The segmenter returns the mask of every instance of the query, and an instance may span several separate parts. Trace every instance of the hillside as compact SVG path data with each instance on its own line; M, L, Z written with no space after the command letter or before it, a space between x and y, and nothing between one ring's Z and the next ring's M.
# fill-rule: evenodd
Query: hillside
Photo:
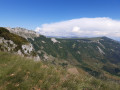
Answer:
M48 38L42 35L40 35L32 31L26 30L28 29L18 28L7 29L1 27L0 30L0 45L1 57L4 56L3 52L11 52L9 53L4 53L10 57L7 58L11 58L15 55L12 55L15 54L20 55L15 57L18 57L18 63L19 63L19 60L23 60L21 63L20 64L24 63L24 64L25 68L29 68L29 66L26 62L25 64L24 61L25 58L19 59L20 58L22 58L20 56L29 58L33 59L33 61L30 60L31 64L28 62L29 63L31 68L30 69L35 67L36 63L40 64L43 62L43 63L47 63L47 67L62 68L60 76L63 75L67 75L64 72L70 73L76 77L80 81L75 81L75 82L77 86L74 86L73 82L75 80L71 79L70 82L73 83L69 86L70 83L66 82L68 86L65 86L69 88L68 90L71 88L76 88L71 90L82 90L79 88L84 88L79 86L79 84L88 83L84 85L87 89L91 88L92 89L100 88L104 88L104 89L101 90L106 90L105 88L109 89L107 88L111 88L115 87L110 84L117 84L116 88L118 88L118 83L119 85L120 83L120 43L107 37L103 37L85 38ZM42 67L33 69L36 71L31 71L37 74L35 76L39 78L39 71ZM95 83L91 86L91 80L89 83L89 80L92 76L93 83L95 79ZM81 77L85 79L86 77L87 81L81 81ZM108 82L111 86L105 86ZM59 83L61 89L62 88L63 88L61 83ZM103 87L101 86L100 82L104 83L103 84ZM33 80L32 75L29 80ZM53 87L49 85L44 87ZM48 84L52 83L55 81L53 79L53 82L49 81L51 82ZM98 86L94 86L97 82ZM17 69L18 68L15 64L15 68ZM40 62L34 62L34 61L42 61ZM36 85L35 83L39 83L37 82L32 82ZM42 87L38 85L37 88L38 87L42 88ZM5 60L5 57L2 59L1 60ZM44 73L50 71L48 70L49 71L42 72ZM48 78L44 80L49 80L49 78ZM31 86L29 89L33 87L35 86ZM13 58L13 60L16 59L17 58ZM56 69L53 69L53 73L54 71ZM28 85L31 84L32 83L28 83ZM35 81L38 79L34 79ZM55 76L57 77L56 73ZM22 70L21 73L23 73ZM14 54L9 54L12 53ZM17 63L16 64L19 66ZM58 77L61 78L63 77Z
M64 60L68 62L73 65L81 68L93 76L104 79L109 78L108 76L110 76L110 77L114 75L120 77L120 43L109 38L105 37L94 38L76 39L63 39L47 38L43 36L39 36L41 37L35 37L34 40L30 39L27 40L32 43L36 51L41 58L46 60L53 59L57 58L59 61ZM119 78L118 81L120 80Z
M0 90L37 90L120 90L120 88L119 84L113 82L103 81L90 76L84 73L82 73L79 75L73 75L67 72L67 70L59 66L55 66L51 64L46 62L42 62L38 61L39 62L34 62L33 60L21 57L17 55L12 54L3 52L0 52L0 86Z

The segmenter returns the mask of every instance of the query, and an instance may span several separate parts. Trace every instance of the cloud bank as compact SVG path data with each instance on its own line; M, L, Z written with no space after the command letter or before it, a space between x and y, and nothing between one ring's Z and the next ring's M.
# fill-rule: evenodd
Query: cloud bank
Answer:
M105 36L116 38L120 38L120 21L111 19L112 18L105 17L101 17L99 18L86 18L74 19L66 21L59 22L48 24L44 24L40 26L42 27L37 27L35 30L35 31L40 33L41 34L48 36L53 36L57 37L59 36L68 37L72 36L81 37L90 37Z

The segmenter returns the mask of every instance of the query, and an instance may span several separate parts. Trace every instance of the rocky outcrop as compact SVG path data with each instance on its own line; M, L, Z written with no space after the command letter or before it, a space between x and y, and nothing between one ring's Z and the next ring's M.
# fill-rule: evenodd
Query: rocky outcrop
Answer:
M33 44L30 44L22 45L21 49L20 49L16 51L17 46L13 41L4 39L3 37L0 37L0 50L3 51L10 52L18 54L22 56L26 56L27 57L32 58L37 61L41 59L40 58L36 53L34 50L33 46L31 45Z
M32 44L27 44L29 45L22 45L22 49L25 54L28 54L32 52L33 50Z
M38 35L34 32L26 30L24 30L21 28L17 28L13 29L9 28L9 30L5 28L1 27L0 28L0 51L4 51L13 53L18 54L22 56L28 57L30 58L34 58L36 60L40 60L39 56L38 55L34 49L31 43L26 40L28 39L23 38L24 37L27 37L25 38L32 37L37 37ZM18 34L22 35L21 36L19 36ZM14 34L15 32L17 34ZM13 31L14 33L12 33ZM20 37L22 36L24 36L22 37Z
M2 37L0 37L0 49L3 51L8 51L13 52L14 50L17 46L14 42L10 40L6 40Z
M22 45L22 51L24 54L25 55L28 57L32 58L37 61L41 59L40 58L34 50L33 46L31 45L33 44L29 44L25 45ZM18 53L21 54L21 52Z
M27 38L31 38L34 39L34 37L39 37L41 35L37 33L36 32L31 30L26 30L28 29L18 27L14 28L6 27L10 32L18 35L23 37L27 39Z
M51 41L54 43L61 43L55 39L56 38L51 38Z

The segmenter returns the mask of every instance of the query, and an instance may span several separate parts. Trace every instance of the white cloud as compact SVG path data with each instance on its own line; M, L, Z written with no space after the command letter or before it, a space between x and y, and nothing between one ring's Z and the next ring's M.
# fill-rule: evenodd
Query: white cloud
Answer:
M39 32L41 28L39 27L38 26L35 30L35 32Z
M87 36L88 37L101 36L105 36L117 38L120 38L120 21L111 19L112 18L102 17L103 18L99 17L101 18L86 18L74 19L66 21L59 22L48 24L44 24L40 27L37 27L35 31L36 31L44 35L49 36L74 36L83 37Z
M80 30L80 27L76 27L78 26L74 27L73 28L72 32L78 33L82 33L84 31Z

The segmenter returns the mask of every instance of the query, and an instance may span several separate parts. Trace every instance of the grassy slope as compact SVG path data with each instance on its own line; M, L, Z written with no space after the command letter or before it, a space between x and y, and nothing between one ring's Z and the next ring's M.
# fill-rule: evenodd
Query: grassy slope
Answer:
M75 75L75 76L70 74L66 72L66 70L58 66L54 66L46 63L39 62L35 62L32 60L15 55L8 53L4 52L0 52L0 90L37 90L37 89L42 90L84 90L120 90L120 88L119 84L112 82L105 82L94 78L87 75L88 74L81 73L80 76Z

